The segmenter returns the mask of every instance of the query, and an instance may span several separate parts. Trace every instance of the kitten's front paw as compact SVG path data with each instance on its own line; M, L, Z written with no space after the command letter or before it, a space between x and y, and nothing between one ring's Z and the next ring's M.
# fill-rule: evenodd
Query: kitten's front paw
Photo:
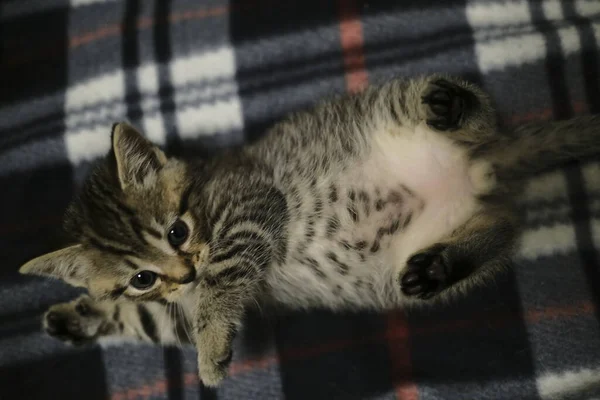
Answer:
M464 120L465 116L475 103L476 99L475 95L459 86L444 79L438 79L430 83L422 99L422 103L428 106L428 111L427 124L433 128L442 131L451 131L460 129Z
M203 331L197 338L196 345L198 352L198 364L200 380L207 386L212 387L218 386L228 373L228 368L232 360L233 353L232 348L232 333L228 331L216 332Z
M58 304L50 307L43 317L43 327L46 333L62 341L71 343L77 345L81 345L95 341L100 336L110 333L111 327L103 311L95 307L93 300L85 295L71 302Z
M204 385L211 387L215 387L219 385L223 379L227 377L229 364L231 363L233 351L230 348L227 353L221 354L216 354L210 351L199 353L198 360L199 373L200 379Z
M418 253L409 258L407 262L406 272L400 277L400 284L402 292L407 296L416 297L423 299L427 299L432 297L447 287L451 271L444 261L441 254L443 250L443 246L435 246L427 250Z

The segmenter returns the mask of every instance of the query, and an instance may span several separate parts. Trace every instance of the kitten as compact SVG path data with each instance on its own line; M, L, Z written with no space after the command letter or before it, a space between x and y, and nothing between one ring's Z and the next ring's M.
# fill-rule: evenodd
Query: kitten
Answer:
M479 88L455 78L437 75L413 80L396 80L360 93L324 103L310 111L297 113L274 126L261 141L208 158L186 161L170 158L126 123L112 126L112 149L87 178L80 193L67 210L64 225L77 244L39 257L21 267L21 273L51 276L88 289L90 295L51 308L44 318L45 331L66 341L83 342L107 335L128 336L155 342L176 343L183 339L197 345L200 378L206 385L215 386L226 376L232 341L246 308L257 302L272 302L293 308L368 309L384 310L463 292L508 262L520 227L513 204L519 181L527 175L563 161L600 152L600 117L583 117L568 121L524 126L511 133L498 133L490 100ZM178 318L171 318L170 304L176 304ZM156 329L159 320L170 320L167 326Z

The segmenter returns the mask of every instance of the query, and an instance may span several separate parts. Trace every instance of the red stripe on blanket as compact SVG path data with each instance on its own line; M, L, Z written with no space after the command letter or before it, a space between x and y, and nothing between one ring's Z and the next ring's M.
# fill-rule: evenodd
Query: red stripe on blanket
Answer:
M513 116L507 119L508 123L513 126L531 122L540 121L551 120L553 116L553 110L550 108L542 110L538 110L523 114ZM588 112L588 108L586 103L581 101L573 101L573 109L574 113L578 115Z
M385 333L359 339L342 339L308 347L285 350L280 356L266 355L262 358L234 361L231 366L229 373L235 375L268 368L278 364L313 358L323 354L342 351L385 341L395 347L399 345L395 342L402 341L404 346L408 346L408 332L405 326L398 319L389 325ZM420 336L435 335L441 332L445 333L475 329L484 321L489 326L500 328L522 323L521 316L511 313L504 313L495 315L481 314L466 315L464 320L445 321L441 323L436 321L416 327L411 327L412 333ZM593 303L587 301L567 306L550 306L546 308L526 311L523 316L527 324L536 324L551 320L563 320L580 316L589 316L596 311ZM127 389L115 393L110 397L114 400L136 399L165 394L167 386L165 379L156 379L153 384L144 385L140 387ZM195 373L185 373L183 382L186 387L198 385L198 379ZM399 397L403 399L410 399L413 397ZM402 388L402 395L404 395L404 388Z
M175 23L188 20L197 20L206 18L226 15L232 8L222 6L211 8L203 8L181 12L175 12L170 14L166 19L169 23ZM122 31L122 25L120 24L106 26L94 31L71 37L69 41L69 48L73 49L97 40L112 36L120 35ZM148 17L140 17L137 21L137 25L138 29L147 29L161 22Z
M199 20L213 17L226 16L229 12L236 11L240 11L251 8L256 7L257 0L252 0L242 4L235 8L223 6L209 8L205 7L179 12L171 13L166 20L170 23L177 23L182 21ZM55 45L50 44L42 48L34 49L30 49L26 52L12 56L3 62L0 66L4 68L12 68L46 58L54 57L61 54L62 48L62 44L58 43ZM123 27L122 23L113 23L101 27L95 30L76 35L70 36L68 47L72 50L91 43L107 38L121 35ZM141 30L150 28L161 22L149 17L140 17L137 22L137 28ZM275 2L272 0L268 0L268 5Z
M417 387L412 378L411 347L410 346L410 334L408 322L403 312L399 311L389 313L387 320L386 340L390 351L391 373L392 382L397 400L414 400L418 399L418 392Z
M340 37L344 63L347 90L352 93L357 92L363 89L367 86L368 81L363 50L363 36L362 25L355 0L338 0L338 4L340 23Z
M358 8L355 0L338 0L338 6L340 22L340 37L343 54L347 92L355 93L363 90L368 84L368 77L365 64L363 31ZM403 400L415 400L419 397L416 386L412 379L412 371L409 341L409 331L406 319L401 311L389 313L387 320L387 332L396 332L401 329L405 340L398 341L386 334L389 346L391 367L391 378L397 398Z

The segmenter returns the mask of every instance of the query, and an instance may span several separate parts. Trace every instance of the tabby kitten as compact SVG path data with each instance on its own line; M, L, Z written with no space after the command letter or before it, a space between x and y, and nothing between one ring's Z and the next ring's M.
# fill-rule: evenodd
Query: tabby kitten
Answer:
M569 121L525 126L512 133L498 133L490 100L479 88L456 78L435 76L412 80L398 80L297 113L273 127L261 141L211 157L188 161L170 158L127 123L112 126L112 149L86 180L81 192L66 212L65 227L78 243L32 260L19 269L23 273L51 276L88 289L90 295L51 308L44 318L45 331L64 340L81 342L107 335L120 335L168 343L189 340L198 348L199 375L205 385L217 386L226 375L233 337L240 325L245 309L256 302L268 301L294 308L325 307L331 309L388 309L464 291L508 261L520 227L513 206L515 185L523 176L562 161L594 154L600 150L600 117L583 117ZM183 311L162 330L157 329L158 320L169 318L171 303Z

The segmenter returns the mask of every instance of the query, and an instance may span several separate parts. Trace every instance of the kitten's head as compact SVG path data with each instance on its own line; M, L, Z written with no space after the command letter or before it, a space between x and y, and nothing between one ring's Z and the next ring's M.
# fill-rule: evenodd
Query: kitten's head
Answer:
M20 273L49 276L61 279L72 285L85 287L96 298L125 296L139 301L163 299L173 302L195 279L198 267L204 262L208 249L202 234L202 222L188 208L191 185L186 166L183 162L169 158L132 127L123 123L113 125L111 138L112 146L106 158L97 165L85 182L79 195L68 208L65 219L65 227L78 244L39 257L21 266Z

